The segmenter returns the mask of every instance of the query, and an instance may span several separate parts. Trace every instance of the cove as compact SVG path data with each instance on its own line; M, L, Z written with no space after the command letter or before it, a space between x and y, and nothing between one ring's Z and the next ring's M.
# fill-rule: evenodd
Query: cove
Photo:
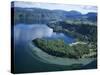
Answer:
M84 65L88 64L93 61L93 59L75 60L66 59L66 62L65 59L60 58L56 58L56 59L55 61L55 57L48 55L40 49L39 50L36 46L32 45L30 47L30 43L31 43L33 39L40 38L58 39L61 38L59 39L64 39L66 43L70 43L74 42L74 40L75 38L65 35L62 33L57 33L53 32L53 29L52 29L47 26L43 24L34 24L30 25L26 24L17 24L19 25L14 25L14 35L13 39L14 37L15 49L14 48L15 56L15 62L16 72L36 72L43 71L41 72L45 71L62 70L66 70L73 69L73 64L77 64L79 66L77 67L82 67ZM82 64L83 63L85 64Z

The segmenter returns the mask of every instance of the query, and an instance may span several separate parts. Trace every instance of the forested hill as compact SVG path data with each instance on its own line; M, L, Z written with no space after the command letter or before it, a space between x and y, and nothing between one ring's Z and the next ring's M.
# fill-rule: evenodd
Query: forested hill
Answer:
M24 8L16 7L12 7L11 10L13 11L14 9L14 21L17 25L18 23L33 24L37 23L40 24L44 24L54 21L74 21L83 22L96 23L97 19L97 13L89 12L91 13L86 14L82 14L79 12L74 10L70 11L58 10L52 10L37 8Z

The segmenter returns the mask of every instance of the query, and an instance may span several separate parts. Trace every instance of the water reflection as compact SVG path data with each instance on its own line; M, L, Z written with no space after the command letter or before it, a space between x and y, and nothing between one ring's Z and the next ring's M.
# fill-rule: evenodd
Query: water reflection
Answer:
M32 25L18 24L20 25L15 25L14 29L14 33L15 49L15 64L16 70L14 71L19 72L33 72L46 71L61 70L68 70L73 68L71 67L52 64L42 62L36 59L34 58L36 57L32 57L32 53L30 47L28 45L33 39L40 38L41 38L58 39L56 38L64 39L67 43L71 43L74 42L74 38L70 37L71 36L66 36L62 33L56 33L52 31L54 30L45 25L41 25L37 24Z
M28 41L29 41L33 40L37 38L43 38L56 39L64 39L65 42L70 43L74 42L74 38L70 37L71 36L66 36L62 33L57 33L52 31L54 30L45 25L33 24L35 25L30 25L18 24L20 25L16 25L14 28L14 38L16 42L21 41L25 41L23 42Z

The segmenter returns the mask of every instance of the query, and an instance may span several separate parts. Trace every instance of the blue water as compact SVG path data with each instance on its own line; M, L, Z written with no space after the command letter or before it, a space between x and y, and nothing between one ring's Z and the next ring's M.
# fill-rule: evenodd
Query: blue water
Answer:
M14 50L15 54L14 52L15 56L14 54L15 62L14 60L15 72L17 73L34 72L38 72L51 71L55 71L68 70L79 69L79 67L75 67L71 65L67 66L63 66L59 65L51 64L44 63L36 59L29 54L30 52L31 54L31 50L29 46L28 45L33 39L46 37L50 39L64 39L65 42L69 44L70 43L74 42L75 40L75 38L71 37L68 35L66 35L62 33L57 33L53 32L53 30L47 26L45 25L36 25L38 24L34 25L36 24L32 25L28 25L20 24L21 25L16 25L14 28L14 38L15 48ZM81 64L78 65L82 66Z
M63 33L57 33L55 31L51 37L47 37L46 39L57 40L55 39L60 39L64 40L65 43L68 44L75 42L75 38L70 36L71 35L66 35Z

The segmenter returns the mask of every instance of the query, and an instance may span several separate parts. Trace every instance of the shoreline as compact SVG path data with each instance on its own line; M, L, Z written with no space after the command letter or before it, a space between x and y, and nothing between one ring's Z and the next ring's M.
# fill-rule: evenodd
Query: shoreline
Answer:
M68 66L66 65L70 66L68 65L79 64L86 65L95 60L97 58L85 58L77 59L63 58L50 55L45 52L44 52L40 49L37 47L35 47L31 42L29 45L32 49L32 52L33 56L35 51L35 55L39 56L38 57L37 60L39 58L40 61L51 64L61 65L65 65ZM34 52L33 53L33 51L34 51Z

